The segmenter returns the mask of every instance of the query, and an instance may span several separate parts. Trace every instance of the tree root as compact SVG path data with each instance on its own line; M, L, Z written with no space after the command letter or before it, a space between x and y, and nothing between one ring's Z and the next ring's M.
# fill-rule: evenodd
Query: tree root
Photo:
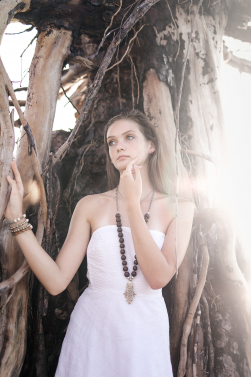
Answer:
M204 320L206 332L206 338L208 347L209 367L209 377L215 377L214 370L214 349L212 339L211 327L209 313L209 308L208 303L206 297L204 293L202 293L201 299L204 311Z
M208 266L209 262L209 255L207 246L205 242L202 237L199 238L199 244L202 250L203 256L203 262L200 276L196 291L189 309L188 314L183 326L183 333L181 342L180 355L180 360L178 370L177 377L184 377L186 372L187 352L187 347L188 337L191 331L193 320L195 313L197 307L204 287L206 279Z
M4 281L0 283L0 295L7 290L13 288L26 274L30 269L30 268L26 260L25 259L22 265L11 277Z
M198 304L197 315L196 314L195 327L195 333L194 344L193 363L193 377L198 377L198 350L199 340L200 324L201 312L200 308L200 304Z
M236 250L235 252L237 238L236 233L236 226L232 214L225 209L214 208L212 209L205 209L195 212L194 223L202 223L204 229L210 229L213 223L215 223L217 227L217 241L216 245L217 253L216 255L217 259L217 267L219 270L221 278L231 287L231 296L228 298L237 305L242 308L241 312L246 329L245 350L250 369L251 371L251 355L250 351L251 347L251 293L249 285L237 263L236 254Z

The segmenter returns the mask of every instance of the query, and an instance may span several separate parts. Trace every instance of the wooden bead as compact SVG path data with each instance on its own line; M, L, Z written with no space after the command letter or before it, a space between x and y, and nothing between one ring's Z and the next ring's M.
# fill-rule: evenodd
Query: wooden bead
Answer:
M128 271L127 262L126 263L125 247L123 233L122 227L121 216L119 213L116 213L115 218L116 216L117 229L119 240L120 246L120 250L123 268L125 278L126 277L130 277L130 274ZM133 257L135 258L133 268L133 272L132 270L131 276L134 277L137 275L137 271L138 267L137 268L138 263L136 255ZM144 216L145 222L147 223L150 217L149 213L146 213Z

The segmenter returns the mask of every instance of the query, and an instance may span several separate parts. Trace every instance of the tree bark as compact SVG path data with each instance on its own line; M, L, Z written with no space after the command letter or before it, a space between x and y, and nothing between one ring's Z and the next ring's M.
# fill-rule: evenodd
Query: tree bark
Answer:
M61 72L63 63L69 52L69 47L72 39L71 31L61 30L51 30L40 34L32 64L30 70L30 80L26 107L25 112L25 116L31 127L36 144L39 160L42 166L47 162L51 143L51 135L58 93L60 85ZM0 318L2 331L0 340L1 358L1 363L0 374L5 377L10 376L19 375L24 359L26 348L27 316L28 284L29 275L26 275L16 286L14 293L9 304L3 310ZM32 161L28 154L28 145L27 138L23 137L20 141L17 153L17 162L24 186L25 191L28 192L24 200L23 207L25 213L31 205L38 205L40 200L40 195L37 183L34 179L34 170ZM15 273L23 262L23 255L14 238L10 234L6 226L2 226L0 240L1 238L1 265L5 267L1 272L3 280L7 279ZM2 306L8 296L9 292L2 294L1 299ZM22 136L26 132L22 130Z

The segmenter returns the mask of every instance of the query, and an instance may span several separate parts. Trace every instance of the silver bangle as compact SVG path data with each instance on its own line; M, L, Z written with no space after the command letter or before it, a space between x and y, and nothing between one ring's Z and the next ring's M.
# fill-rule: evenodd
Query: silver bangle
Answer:
M26 215L27 214L23 214L21 218L13 219L15 220L7 221L5 218L5 222L8 224L11 224L21 220L22 217L24 217L25 219Z

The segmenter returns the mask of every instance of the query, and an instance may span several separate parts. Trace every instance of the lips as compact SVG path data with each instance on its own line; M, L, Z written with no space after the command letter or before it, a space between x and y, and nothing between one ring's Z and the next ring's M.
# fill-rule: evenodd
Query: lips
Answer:
M130 156L122 155L118 157L117 160L118 160L129 157Z

